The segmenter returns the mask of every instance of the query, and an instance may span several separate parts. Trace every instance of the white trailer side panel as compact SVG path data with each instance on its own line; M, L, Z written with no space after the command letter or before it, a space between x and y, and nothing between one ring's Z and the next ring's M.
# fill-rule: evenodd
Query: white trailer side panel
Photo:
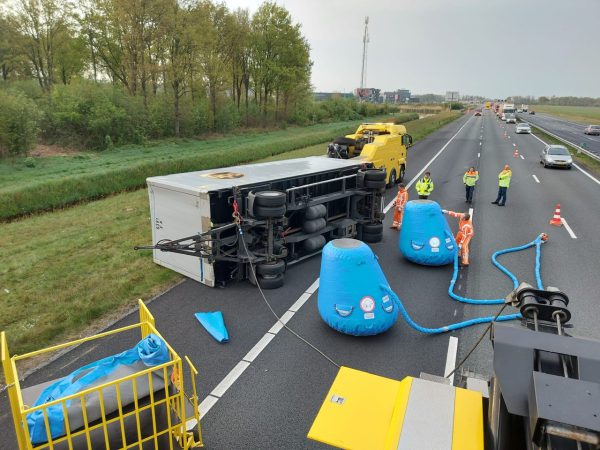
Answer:
M164 239L174 240L210 230L210 205L207 193L196 193L195 195L161 186L149 184L149 196L152 230L152 242L156 243ZM153 250L153 262L175 271L204 284L213 287L215 283L213 266L206 259L175 253Z

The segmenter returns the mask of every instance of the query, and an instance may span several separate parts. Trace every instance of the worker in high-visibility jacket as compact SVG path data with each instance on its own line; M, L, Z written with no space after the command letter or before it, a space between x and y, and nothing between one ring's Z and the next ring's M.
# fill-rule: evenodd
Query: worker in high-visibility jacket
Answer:
M475 167L470 167L468 171L464 173L463 180L464 185L465 183L466 193L466 203L472 203L473 194L476 184L479 179L478 171L475 170Z
M443 213L459 219L459 228L455 238L456 242L459 247L459 256L461 259L462 266L469 266L469 245L474 233L471 217L469 213L459 213L446 210L442 210Z
M398 192L395 200L394 201L394 213L392 226L390 228L398 230L401 228L404 210L404 208L408 200L408 192L405 187L405 185L401 183L398 187Z
M424 177L418 180L416 184L416 189L420 199L427 199L434 189L434 184L431 178L431 172L425 172Z
M493 202L490 203L495 204L499 206L505 206L508 188L509 188L512 175L512 172L509 165L505 165L503 170L499 173L498 177L499 181L499 187L497 199Z

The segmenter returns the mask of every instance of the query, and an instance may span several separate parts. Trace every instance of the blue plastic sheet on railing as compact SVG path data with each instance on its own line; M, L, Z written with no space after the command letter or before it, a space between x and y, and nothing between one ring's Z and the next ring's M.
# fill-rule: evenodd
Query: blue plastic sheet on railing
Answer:
M36 401L33 406L38 406L83 391L95 382L108 375L121 365L131 365L137 362L142 362L145 366L152 367L165 363L170 360L168 348L161 338L153 334L149 334L134 347L119 354L107 357L89 364L80 368L45 388ZM28 414L26 418L32 444L36 445L47 442L48 438L44 421L43 408ZM54 439L65 434L65 420L62 402L46 408L51 438ZM66 401L66 408L70 406L71 401Z

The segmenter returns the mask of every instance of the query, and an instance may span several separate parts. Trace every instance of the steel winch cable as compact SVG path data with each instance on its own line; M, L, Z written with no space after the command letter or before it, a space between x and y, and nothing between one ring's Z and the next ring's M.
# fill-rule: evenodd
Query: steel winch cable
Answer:
M272 314L281 325L289 332L307 345L336 367L339 368L342 367L324 352L288 326L275 311L261 288L260 283L255 270L255 266L251 261L249 264L257 287L264 302ZM238 231L247 257L250 259L250 253L243 235L243 230L238 222Z

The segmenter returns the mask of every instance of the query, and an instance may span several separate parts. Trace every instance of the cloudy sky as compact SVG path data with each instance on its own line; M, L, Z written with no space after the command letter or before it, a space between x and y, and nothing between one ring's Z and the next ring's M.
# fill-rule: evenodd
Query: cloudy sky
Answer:
M478 94L497 99L512 95L567 95L600 97L600 0L288 0L277 0L278 4L287 7L295 21L302 25L303 33L310 43L313 66L312 82L317 91L350 91L360 84L364 16L368 15L370 36L367 77L367 86L389 90L406 87L414 93L443 93L448 90L457 90L462 94ZM244 7L254 11L261 2L257 0L224 0L230 8Z

